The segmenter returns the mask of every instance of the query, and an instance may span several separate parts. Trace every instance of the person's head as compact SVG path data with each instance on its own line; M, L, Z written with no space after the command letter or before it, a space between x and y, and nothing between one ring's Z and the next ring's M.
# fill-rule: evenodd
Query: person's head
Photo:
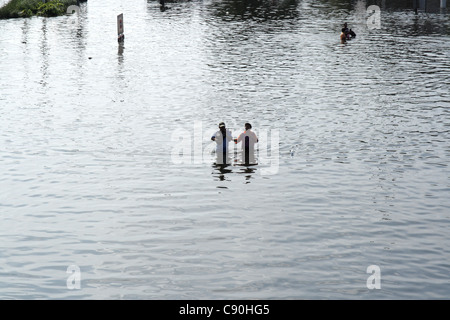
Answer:
M222 132L226 130L226 127L224 122L220 122L219 124L219 128Z
M344 28L343 27L341 31L344 33L345 33L346 29Z
M248 130L252 128L252 125L249 123L245 123L245 129Z
M344 25L345 29L347 27L347 23L345 21Z

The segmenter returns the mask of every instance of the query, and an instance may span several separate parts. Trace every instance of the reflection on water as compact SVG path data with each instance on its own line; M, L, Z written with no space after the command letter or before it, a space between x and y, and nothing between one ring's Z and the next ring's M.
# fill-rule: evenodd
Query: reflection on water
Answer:
M254 153L250 153L246 155L244 152L237 152L235 151L233 155L229 154L226 154L218 153L215 154L215 161L213 164L214 171L212 173L214 178L219 181L233 181L237 179L231 177L232 175L235 177L244 174L246 183L250 183L250 181L255 173L256 175L258 167L257 158ZM225 186L221 185L217 188L228 188Z
M89 0L77 16L0 20L0 165L0 233L2 265L0 272L0 298L192 299L405 298L448 298L450 182L449 16L389 8L391 2L376 2L383 8L380 30L368 30L361 13L372 1L185 1L169 3L170 10L161 13L159 1L136 2L132 7L122 0L102 1ZM249 120L262 139L262 132L279 132L279 153L276 173L266 174L272 148L264 156L261 142L254 163L236 150L223 166L207 148L218 119L223 119L230 128L241 128ZM186 161L177 164L171 156L176 143L171 134L182 127L191 138L186 146ZM369 290L366 286L368 265L379 265L382 273L382 290ZM74 264L81 268L81 290L68 290L66 269ZM342 46L338 38L343 21L356 30L357 38ZM117 43L116 16L124 12L126 39L123 45ZM197 124L202 123L205 135L196 133Z
M223 1L212 1L212 7L216 15L226 21L245 19L257 20L261 22L268 20L297 18L299 13L297 7L300 0L273 0L269 1L263 0L227 0Z
M250 183L250 180L254 177L252 176L256 173L257 167L251 167L255 165L245 165L245 168L243 168L237 173L245 175L245 177L246 183Z
M41 34L42 36L40 40L40 49L42 56L41 62L42 60L41 71L42 75L41 84L44 89L48 85L47 80L48 80L49 66L49 49L47 35L47 20L43 18L42 23L42 32Z
M232 173L233 172L232 167L231 165L223 164L217 164L217 163L213 165L213 167L215 170L213 172L214 177L218 179L220 181L226 181L226 174ZM220 186L217 188L226 188L228 187L224 187ZM228 181L230 180L229 178Z
M212 173L216 181L226 181L230 182L243 181L239 176L243 175L245 180L244 183L246 184L250 183L253 178L254 180L257 173L257 169L256 165L250 165L242 164L237 166L217 164L213 165L214 170ZM227 189L230 187L226 184L222 184L217 186L216 188Z
M119 64L122 64L123 62L124 45L124 43L123 42L119 42L118 49L118 54Z

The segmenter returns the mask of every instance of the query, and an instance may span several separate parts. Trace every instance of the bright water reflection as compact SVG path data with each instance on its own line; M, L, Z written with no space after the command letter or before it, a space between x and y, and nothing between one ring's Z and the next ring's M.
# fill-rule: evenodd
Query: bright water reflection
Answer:
M0 298L26 298L164 299L331 298L449 298L449 198L450 120L449 15L420 13L417 17L410 11L383 11L381 30L369 30L361 22L353 26L358 38L344 45L338 41L340 23L357 19L357 12L349 5L336 5L331 1L281 1L266 5L228 0L169 3L163 13L156 1L107 1L88 0L79 16L0 20L0 128L0 243ZM236 135L249 120L256 132L280 130L279 171L271 175L262 174L265 165L215 167L215 160L208 148L219 121L225 121ZM187 133L193 147L186 162L175 163L171 153L179 140L172 135L177 129ZM367 290L367 266L380 265L382 290ZM67 290L67 266L81 267L81 290ZM116 43L116 15L124 12L126 40L123 48ZM196 146L201 148L200 156L194 152ZM194 130L200 122L201 132Z

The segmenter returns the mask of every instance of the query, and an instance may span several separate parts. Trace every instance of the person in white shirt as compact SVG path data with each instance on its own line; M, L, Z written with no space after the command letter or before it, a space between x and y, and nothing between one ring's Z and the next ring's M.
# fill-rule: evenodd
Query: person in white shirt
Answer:
M256 134L251 130L253 126L249 123L245 123L245 130L244 132L240 134L238 138L234 140L236 144L242 142L241 146L243 154L243 158L246 164L251 163L249 162L254 162L254 146L258 141Z
M229 151L228 143L233 140L231 131L227 129L224 122L220 122L219 125L219 131L216 132L211 138L211 140L216 142L216 153L218 161L222 164L227 164L227 162Z

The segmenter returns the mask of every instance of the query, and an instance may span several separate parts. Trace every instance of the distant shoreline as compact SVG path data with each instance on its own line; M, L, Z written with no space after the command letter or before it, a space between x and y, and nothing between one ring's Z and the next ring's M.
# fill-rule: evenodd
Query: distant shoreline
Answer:
M41 0L11 0L6 3L0 8L0 19L22 18L26 18L34 16L45 16L47 17L58 16L66 14L67 8L71 5L77 5L77 0L48 0L46 4Z

